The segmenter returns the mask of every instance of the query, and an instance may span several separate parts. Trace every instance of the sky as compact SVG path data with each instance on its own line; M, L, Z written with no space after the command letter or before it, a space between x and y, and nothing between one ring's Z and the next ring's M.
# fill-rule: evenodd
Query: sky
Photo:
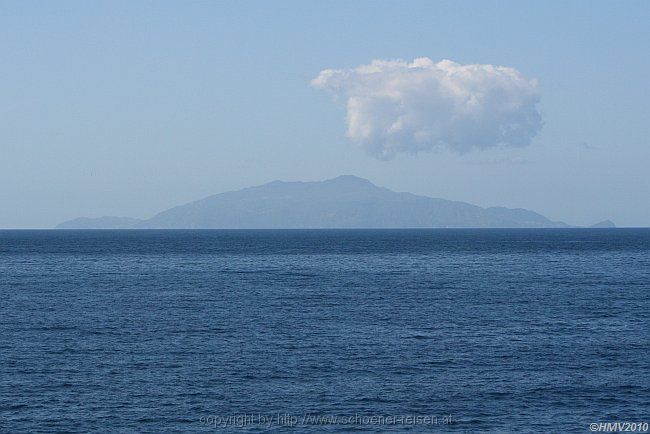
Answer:
M489 206L525 207L573 225L589 225L608 218L620 226L650 226L650 1L290 1L228 2L206 1L111 1L4 1L0 5L0 228L49 228L70 218L111 215L147 218L167 208L218 193L278 180L321 180L351 173L395 190Z

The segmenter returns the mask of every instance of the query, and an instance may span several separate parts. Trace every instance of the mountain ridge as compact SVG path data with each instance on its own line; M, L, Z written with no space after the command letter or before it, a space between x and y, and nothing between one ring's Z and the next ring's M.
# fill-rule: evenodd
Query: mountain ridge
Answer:
M485 208L464 202L429 197L406 192L396 192L384 187L377 186L368 180L352 175L343 175L323 181L274 181L264 184L216 194L162 211L150 218L142 220L116 217L80 218L61 223L55 228L68 229L114 228L155 229L214 229L365 228L516 228L570 227L565 223L551 220L536 212L520 208L491 207Z

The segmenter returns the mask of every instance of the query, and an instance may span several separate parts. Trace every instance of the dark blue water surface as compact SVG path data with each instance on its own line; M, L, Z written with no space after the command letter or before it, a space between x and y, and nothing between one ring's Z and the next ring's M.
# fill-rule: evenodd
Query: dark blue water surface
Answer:
M589 422L650 421L650 229L555 230L64 231L0 231L0 432L109 432L266 431L258 416L275 417L268 431L284 432L295 423L294 432L347 431L398 431L589 432ZM437 424L372 422L370 416L427 416L437 416ZM324 423L315 417L357 418Z

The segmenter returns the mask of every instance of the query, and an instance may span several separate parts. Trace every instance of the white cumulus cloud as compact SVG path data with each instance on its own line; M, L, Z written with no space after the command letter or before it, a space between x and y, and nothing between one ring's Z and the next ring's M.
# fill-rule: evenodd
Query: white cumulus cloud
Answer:
M444 147L462 153L478 148L489 148L501 145L510 146L527 146L542 127L542 119L537 107L540 98L537 80L525 78L514 68L484 64L461 65L447 59L436 63L425 57L408 62L401 60L376 60L353 69L324 69L311 83L314 87L327 90L347 100L347 134L350 139L362 146L371 154L382 159L388 159L401 152L414 154L418 152Z

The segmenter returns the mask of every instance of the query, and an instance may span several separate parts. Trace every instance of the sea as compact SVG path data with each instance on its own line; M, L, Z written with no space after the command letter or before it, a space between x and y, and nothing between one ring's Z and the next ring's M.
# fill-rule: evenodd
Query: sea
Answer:
M647 432L650 419L650 229L421 229L411 230L92 230L0 231L0 431L9 433L100 432L493 432L588 433L615 423L639 424L635 432Z

